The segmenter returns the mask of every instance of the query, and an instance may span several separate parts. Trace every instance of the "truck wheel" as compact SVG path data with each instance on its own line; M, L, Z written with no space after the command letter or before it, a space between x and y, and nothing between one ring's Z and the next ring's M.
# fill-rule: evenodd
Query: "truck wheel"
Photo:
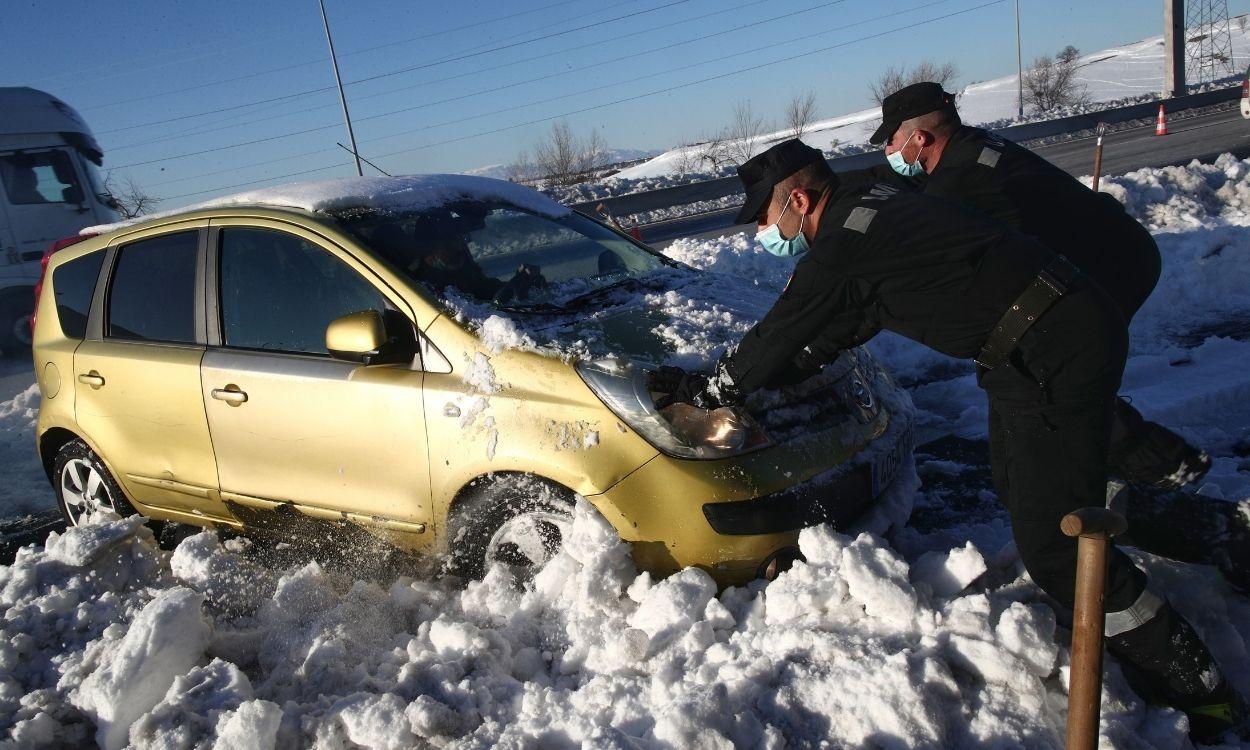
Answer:
M574 502L573 494L563 487L530 475L509 475L481 481L459 500L448 519L449 561L450 572L468 579L480 579L494 562L506 565L518 581L528 580L557 554L571 526Z
M137 511L129 503L120 487L97 455L82 440L74 439L59 450L54 461L52 477L58 505L68 525L73 526L83 524L91 514L101 510L109 510L120 516L134 515Z
M30 324L33 302L16 295L11 295L0 300L0 351L5 356L20 356L31 348L32 334Z

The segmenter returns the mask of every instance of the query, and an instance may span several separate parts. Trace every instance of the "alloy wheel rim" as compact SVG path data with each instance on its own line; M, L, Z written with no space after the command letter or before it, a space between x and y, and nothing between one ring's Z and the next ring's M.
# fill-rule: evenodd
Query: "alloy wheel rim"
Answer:
M507 566L518 580L525 580L531 577L557 554L565 536L571 527L571 518L567 515L545 511L535 510L520 514L508 520L493 534L487 546L485 563L487 568L496 562Z
M65 464L61 472L60 483L62 497L71 525L80 525L89 515L104 510L116 513L116 506L100 471L84 459L72 459Z

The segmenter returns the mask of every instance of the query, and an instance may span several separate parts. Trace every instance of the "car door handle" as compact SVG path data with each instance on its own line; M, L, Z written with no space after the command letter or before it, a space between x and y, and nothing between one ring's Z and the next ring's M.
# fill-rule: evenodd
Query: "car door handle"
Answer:
M225 402L231 406L239 406L248 401L248 395L236 386L232 384L224 388L211 390L211 394L213 398Z
M77 375L78 382L91 386L93 389L97 389L105 385L105 380L95 369L87 373Z

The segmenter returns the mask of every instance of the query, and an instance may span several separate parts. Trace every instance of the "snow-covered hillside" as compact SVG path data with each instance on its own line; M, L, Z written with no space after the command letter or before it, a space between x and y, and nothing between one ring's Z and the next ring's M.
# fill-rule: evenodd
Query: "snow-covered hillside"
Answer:
M1161 36L1081 56L1078 82L1087 89L1091 103L1108 106L1144 97L1158 96L1163 86L1163 42ZM1017 76L1013 74L1001 78L969 84L958 92L958 106L964 122L975 125L990 123L1005 125L1017 118ZM803 134L802 141L827 152L836 147L845 150L868 145L868 139L880 120L879 107L832 117L816 122ZM696 146L669 150L645 162L622 171L613 177L620 180L658 177L679 173L684 165L698 163ZM1250 55L1250 33L1235 19L1230 25L1233 43L1234 69L1240 73ZM755 152L762 151L774 142L791 137L791 132L783 130L761 136L756 142ZM1045 120L1067 113L1047 113Z
M812 528L800 540L807 559L776 579L718 593L707 574L691 568L660 582L636 571L625 546L588 504L581 503L565 547L526 590L518 590L502 567L461 591L442 582L364 573L353 563L322 564L246 541L200 532L166 553L137 521L102 518L24 549L0 574L0 747L271 748L549 748L1062 747L1068 658L1066 628L1022 571L1006 521L977 465L934 455L924 445L893 491L915 502L914 523L885 537ZM1125 389L1148 414L1211 450L1216 464L1201 492L1213 502L1245 501L1250 495L1250 163L1222 157L1215 165L1143 170L1101 183L1155 232L1166 262L1160 287L1136 320ZM1235 684L1250 694L1250 599L1233 592L1214 570L1137 555L1172 601L1198 628ZM872 346L911 390L926 435L984 435L984 404L967 364L942 358L901 339L879 337ZM1109 661L1102 727L1104 748L1189 748L1181 713L1144 705ZM791 269L741 235L675 243L668 252L691 265L752 280L765 290L779 291ZM0 405L0 459L19 480L0 499L4 514L51 503L50 490L11 462L34 452L29 416L37 390Z

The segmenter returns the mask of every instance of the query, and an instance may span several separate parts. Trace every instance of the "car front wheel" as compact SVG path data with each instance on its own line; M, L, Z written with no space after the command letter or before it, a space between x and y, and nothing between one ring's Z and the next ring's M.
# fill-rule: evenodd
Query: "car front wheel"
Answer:
M64 445L56 455L53 470L53 478L58 505L68 525L74 526L84 523L92 514L102 511L109 511L122 517L137 513L126 499L121 489L101 460L83 441L76 439Z
M511 475L482 481L469 489L456 505L449 519L449 559L451 572L470 579L480 579L493 564L501 564L507 567L518 581L527 581L557 554L571 527L574 503L573 494L564 488L539 478L526 475Z

